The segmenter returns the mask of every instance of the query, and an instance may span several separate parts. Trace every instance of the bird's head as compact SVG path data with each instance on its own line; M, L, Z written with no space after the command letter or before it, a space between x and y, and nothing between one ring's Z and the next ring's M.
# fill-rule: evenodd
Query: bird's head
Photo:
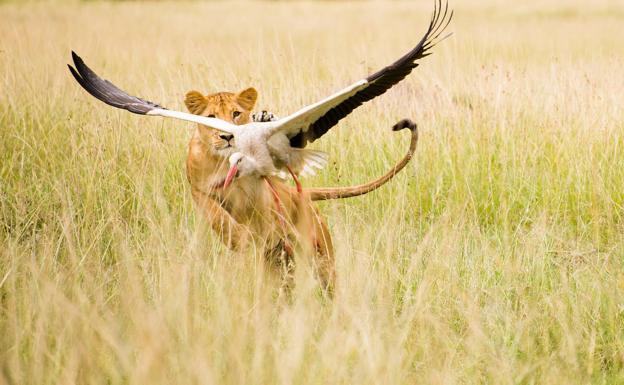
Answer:
M227 174L223 187L226 188L232 183L234 179L250 175L257 169L255 160L250 157L245 155L240 152L235 152L229 157L229 161L230 167Z

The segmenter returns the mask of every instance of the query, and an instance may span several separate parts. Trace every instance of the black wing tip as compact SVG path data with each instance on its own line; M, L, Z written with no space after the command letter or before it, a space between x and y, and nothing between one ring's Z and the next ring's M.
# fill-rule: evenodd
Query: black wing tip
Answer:
M94 97L111 106L127 110L133 113L144 115L156 108L166 109L155 103L130 95L113 84L108 81L101 78L85 64L81 57L72 50L71 52L75 68L71 65L67 64L68 68L75 79L80 85L85 90Z
M85 68L89 69L88 68L82 59L72 49L71 53L75 68L69 64L67 65L71 73L75 79L88 93L97 98L105 102L107 102L101 98L103 97L98 93L96 88L85 72Z
M74 50L71 50L71 54L73 63L76 68L72 67L72 65L71 64L67 64L68 67L73 76L78 80L79 76L81 78L83 77L79 75L77 61L82 61L82 59L77 54Z
M72 57L75 67L75 68L82 78L87 79L89 78L88 74L92 73L95 74L86 64L83 59L79 56L72 49Z
M80 82L81 78L76 69L69 64L67 64L67 66L70 72L77 81Z
M80 56L73 50L72 49L71 54L73 62L76 67L77 70L79 70L81 65L84 65L84 62Z
M454 15L454 11L448 9L448 0L443 7L442 0L434 0L434 10L428 27L426 32L416 46L410 51L391 65L380 70L368 76L366 80L371 83L376 81L388 71L395 71L401 68L409 68L410 71L417 66L416 60L421 59L431 54L430 49L447 38L452 35L452 32L440 38L440 36L446 29L449 25Z
M452 20L454 15L454 10L449 8L449 2L446 0L442 5L442 0L439 0L434 3L434 10L426 36L425 41L429 49L447 37L438 40L438 38L446 29Z

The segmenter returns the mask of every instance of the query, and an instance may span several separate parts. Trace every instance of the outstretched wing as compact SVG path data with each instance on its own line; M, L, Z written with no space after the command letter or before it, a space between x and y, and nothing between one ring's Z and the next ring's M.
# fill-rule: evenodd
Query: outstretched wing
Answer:
M451 34L440 37L452 19L453 11L449 11L447 2L443 7L442 0L436 0L432 17L426 33L414 48L392 64L321 101L300 110L278 121L275 130L283 132L289 137L291 146L302 148L319 138L360 105L384 93L393 86L405 78L413 69L419 65L416 61L431 54L430 49Z
M219 119L206 117L177 111L169 110L155 103L130 95L107 80L101 78L85 64L83 60L72 50L72 56L75 68L68 64L69 69L76 80L86 91L96 98L111 106L123 109L137 114L169 117L201 124L215 129L233 134L236 126Z

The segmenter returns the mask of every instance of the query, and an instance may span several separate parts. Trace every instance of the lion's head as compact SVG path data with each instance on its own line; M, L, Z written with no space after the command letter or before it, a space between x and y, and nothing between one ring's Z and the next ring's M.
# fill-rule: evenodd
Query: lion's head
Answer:
M197 91L189 91L186 95L185 100L185 104L190 113L203 116L218 118L231 123L239 125L249 123L251 114L257 100L258 94L255 89L250 87L238 93L225 92L221 92L208 95L204 95ZM210 145L215 151L219 155L226 157L230 155L233 143L233 135L216 130L200 125L200 134L203 142Z

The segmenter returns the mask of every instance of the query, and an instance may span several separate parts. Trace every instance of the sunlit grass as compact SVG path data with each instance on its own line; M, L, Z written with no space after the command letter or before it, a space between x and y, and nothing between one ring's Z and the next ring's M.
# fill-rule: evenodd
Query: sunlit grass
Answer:
M260 92L259 106L283 116L393 61L419 39L431 10L431 2L243 3L166 2L8 3L0 7L0 383L31 384L169 384L173 383L388 384L436 383L553 384L586 383L615 384L624 382L624 108L624 45L621 36L624 5L612 2L558 1L518 3L485 0L455 5L454 35L438 47L406 81L354 113L313 146L330 152L331 167L306 185L345 185L364 182L384 172L405 152L408 135L389 132L393 123L407 116L419 123L421 138L414 161L388 185L364 197L320 203L336 243L338 284L333 301L322 298L310 271L301 265L290 301L278 296L276 285L262 274L257 255L230 253L204 228L193 207L183 165L193 125L131 115L97 102L78 87L65 68L73 48L101 73L130 92L181 110L183 97L190 88L208 92L256 87Z

